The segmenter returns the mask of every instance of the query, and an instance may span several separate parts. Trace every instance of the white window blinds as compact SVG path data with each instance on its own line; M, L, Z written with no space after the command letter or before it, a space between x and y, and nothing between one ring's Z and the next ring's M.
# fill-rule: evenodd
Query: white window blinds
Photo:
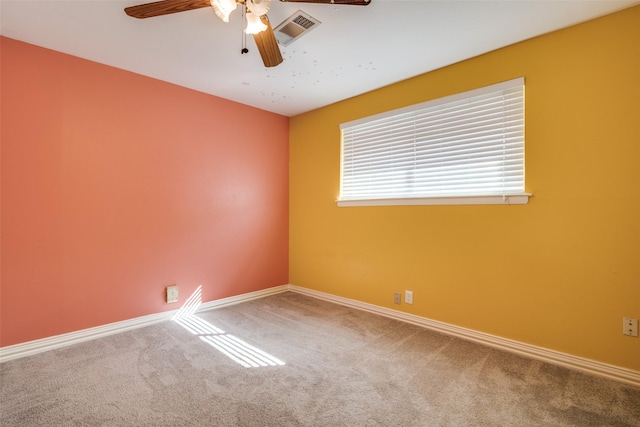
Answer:
M524 77L513 80L362 119L341 125L342 138L341 192L339 201L360 200L500 196L505 200L507 196L524 195Z

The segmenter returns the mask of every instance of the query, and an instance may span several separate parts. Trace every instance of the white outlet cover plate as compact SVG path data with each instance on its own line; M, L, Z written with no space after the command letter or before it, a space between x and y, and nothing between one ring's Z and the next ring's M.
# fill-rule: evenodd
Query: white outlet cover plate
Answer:
M636 319L624 317L623 320L623 334L629 336L638 337L638 319Z
M179 298L178 295L178 288L177 284L172 286L168 286L166 289L166 297L167 303L172 303L177 302Z
M408 304L412 304L413 302L413 292L408 290L406 290L405 293L405 303Z

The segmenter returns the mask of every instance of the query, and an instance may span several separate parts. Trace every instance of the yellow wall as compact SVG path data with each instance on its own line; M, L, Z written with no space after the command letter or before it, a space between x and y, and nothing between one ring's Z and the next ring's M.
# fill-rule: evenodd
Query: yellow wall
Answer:
M290 119L290 280L292 284L403 311L436 320L631 369L640 370L640 339L622 335L622 316L640 317L640 6L514 45ZM527 206L473 206L337 207L335 201L339 191L340 144L339 123L521 76L526 78L526 190L534 195ZM414 305L393 305L393 291L414 290Z

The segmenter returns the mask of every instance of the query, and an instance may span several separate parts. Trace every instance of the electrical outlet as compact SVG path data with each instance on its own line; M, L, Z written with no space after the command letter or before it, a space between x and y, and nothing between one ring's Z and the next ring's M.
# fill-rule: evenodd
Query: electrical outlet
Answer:
M623 317L623 334L629 336L638 337L638 319Z
M400 292L395 292L394 295L394 304L401 304L401 296Z
M178 302L179 297L178 296L178 286L176 285L171 285L173 286L168 286L166 289L166 302L169 303L173 303Z
M409 290L405 290L405 303L408 304L412 304L413 302L413 292Z

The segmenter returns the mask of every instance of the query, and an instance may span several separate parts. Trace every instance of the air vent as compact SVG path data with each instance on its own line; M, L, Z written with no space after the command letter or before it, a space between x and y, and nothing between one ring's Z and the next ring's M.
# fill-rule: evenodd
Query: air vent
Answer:
M321 22L302 11L298 10L284 21L274 28L274 33L279 44L283 46L287 46L304 35L316 28Z

